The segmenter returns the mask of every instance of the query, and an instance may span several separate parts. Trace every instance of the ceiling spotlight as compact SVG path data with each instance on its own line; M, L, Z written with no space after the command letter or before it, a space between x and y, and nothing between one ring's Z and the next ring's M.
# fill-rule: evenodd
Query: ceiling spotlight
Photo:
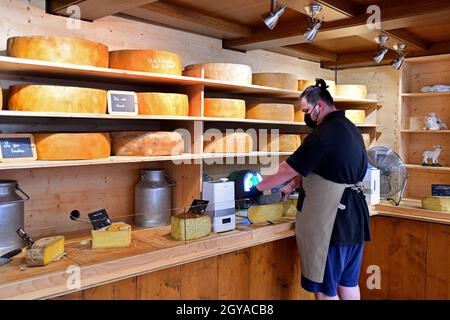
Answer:
M389 38L388 36L384 35L380 35L378 38L379 49L375 56L373 58L376 63L381 63L389 49L388 48L386 45Z
M406 56L406 52L404 51L406 47L406 45L402 43L401 43L397 45L393 48L397 51L397 56L395 60L393 60L391 64L394 68L398 70L401 68Z
M314 4L304 7L305 11L311 18L312 23L311 27L308 28L308 30L304 35L305 39L309 42L312 42L319 30L323 21L323 16L322 19L318 19L317 15L321 12L322 8L323 7L318 4Z
M269 29L273 30L277 23L279 18L284 12L286 8L286 5L281 5L276 1L278 0L271 0L271 11L261 17L263 20L265 24Z

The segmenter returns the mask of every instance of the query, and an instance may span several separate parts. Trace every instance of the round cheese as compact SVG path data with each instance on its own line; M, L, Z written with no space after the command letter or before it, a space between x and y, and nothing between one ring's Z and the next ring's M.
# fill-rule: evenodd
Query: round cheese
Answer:
M304 122L304 118L305 114L300 108L296 108L298 109L295 109L294 120L296 122Z
M207 98L204 101L204 113L205 117L233 118L245 118L246 110L246 105L244 100L234 99Z
M85 88L58 86L36 85L18 85L10 87L10 92L8 104L9 110L22 111L49 112L84 113L105 114L107 110L107 92L103 90Z
M109 62L110 68L127 70L148 72L165 74L178 75L182 75L182 66L181 57L174 53L164 51L152 50L119 50L110 52L110 58Z
M201 238L207 236L211 233L212 228L212 224L211 219L208 215L204 215L192 213L189 212L185 214L183 213L178 214L171 217L171 237L176 240L192 240Z
M267 135L266 140L259 134L259 150L262 151L289 152L294 152L299 147L301 143L301 139L299 135L293 134L281 134L276 137L273 135Z
M367 86L363 85L337 85L336 88L336 95L340 97L355 99L367 99Z
M184 142L182 136L177 132L147 132L131 131L129 132L117 132L111 133L112 141L112 154L118 156L161 156L178 155L184 153Z
M345 115L349 120L355 124L364 124L365 122L365 111L363 110L345 110Z
M138 107L140 115L152 115L175 116L189 116L189 100L188 95L183 94L167 93L137 93L138 99Z
M105 133L55 133L53 134L34 134L34 138L36 147L38 160L87 160L103 158L109 158L111 149L109 134Z
M246 118L251 119L269 120L278 121L294 121L294 105L288 104L259 103L259 104L253 105L247 108Z
M19 58L50 61L71 64L93 66L107 68L109 63L108 47L102 44L86 40L65 37L43 36L31 36L27 37L13 37L8 39L7 44L7 56Z
M298 80L298 89L299 91L303 91L310 86L314 86L316 83L316 81L314 80ZM336 86L335 81L327 80L325 80L326 83L328 87L327 89L333 97L334 96L336 95Z
M265 86L277 88L298 91L298 84L297 80L298 78L296 74L284 73L254 73L252 76L252 83L255 85Z
M251 67L246 65L241 64L221 63L207 63L205 64L195 64L186 66L183 75L187 76L200 77L202 76L202 68L204 71L204 78L224 81L231 82L238 84L247 85L252 85L252 74Z
M266 223L272 223L279 220L283 217L283 213L285 212L284 207L282 202L279 203L263 205L251 206L248 210L248 217L249 221L255 224Z
M205 133L204 140L204 153L248 153L253 151L253 140L251 135L246 133L240 132L234 132L232 133L223 133L217 136L213 135L209 136Z

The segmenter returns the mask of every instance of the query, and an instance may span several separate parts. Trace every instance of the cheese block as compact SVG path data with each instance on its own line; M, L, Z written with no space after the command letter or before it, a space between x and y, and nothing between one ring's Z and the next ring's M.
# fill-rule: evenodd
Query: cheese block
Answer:
M207 236L211 233L212 225L211 218L207 215L203 215L190 212L188 213L182 213L175 215L171 216L171 235L173 239L178 240L193 240L201 238Z
M245 118L246 110L246 104L244 100L236 99L205 98L204 101L204 113L205 117L233 118Z
M178 155L184 153L184 142L182 136L177 132L170 132L160 131L152 132L130 131L128 132L117 132L111 133L112 139L112 154L118 156L161 156Z
M422 207L425 209L429 210L445 212L450 213L450 197L424 197L422 200Z
M253 73L252 78L252 83L255 85L265 86L277 88L297 91L298 87L298 83L297 80L298 78L296 74L284 73Z
M49 237L40 239L35 242L31 247L26 249L26 260L27 266L44 266L48 264L57 258L61 256L64 252L64 236L56 236L54 237Z
M50 134L34 134L34 138L36 147L38 160L87 160L103 158L108 158L110 155L111 147L109 135L108 133L54 133Z
M238 132L234 132L232 133L224 133L219 136L211 136L205 135L204 148L204 153L248 153L253 151L253 140L251 135L246 133Z
M106 227L96 230L91 230L92 236L92 249L118 248L130 247L131 243L131 233L132 229L130 225L122 222L118 222Z
M152 115L175 116L189 116L189 100L188 96L184 94L166 93L155 93L137 93L138 99L138 107L140 115Z
M259 137L259 150L262 151L288 152L294 152L299 147L301 143L301 139L299 135L293 134L281 134L276 137L272 135L267 135L267 139L263 139L261 135Z
M297 122L304 122L304 118L305 114L300 108L296 108L298 109L295 109L294 117L294 121Z
M365 110L345 110L345 115L352 123L357 124L364 124L365 122Z
M337 85L336 88L336 95L340 97L355 99L366 99L367 97L367 86L363 85Z
M290 104L259 103L261 104L250 105L247 109L246 118L251 119L269 120L278 121L289 121L293 122L295 117L294 116L294 105Z
M284 207L284 209L283 216L290 217L295 217L297 214L297 199L290 199L283 201Z
M107 92L103 90L85 88L58 86L36 85L16 85L10 87L10 92L8 104L9 110L22 111L47 112L85 113L101 114L105 114L107 110Z
M248 217L249 221L255 224L261 223L274 222L281 219L283 216L284 211L284 207L282 202L279 203L263 205L251 206L248 210Z
M236 84L251 85L252 83L252 74L251 67L246 65L241 64L221 63L207 63L203 64L195 64L186 66L183 75L187 76L198 77L202 77L202 68L204 71L204 78L224 81L236 83Z
M181 57L177 54L170 52L154 50L119 50L115 51L110 51L109 64L110 68L137 71L175 75L182 75L182 66Z
M299 91L303 91L310 86L314 86L316 84L316 80L298 80L298 89ZM336 95L336 86L335 81L329 80L325 80L326 83L328 87L327 89L333 97L334 96Z
M23 37L12 37L7 40L7 56L12 57L47 61L71 64L93 66L107 68L109 63L109 58L108 47L103 44L86 40L66 37L44 36L28 36Z

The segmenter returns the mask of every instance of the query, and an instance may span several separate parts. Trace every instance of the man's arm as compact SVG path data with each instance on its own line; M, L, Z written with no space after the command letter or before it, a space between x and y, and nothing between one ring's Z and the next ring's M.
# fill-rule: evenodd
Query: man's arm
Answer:
M294 178L295 177L299 176L298 172L296 171L284 161L280 165L276 174L270 176L266 178L257 185L256 188L260 191L264 191L275 187L281 185L281 184Z

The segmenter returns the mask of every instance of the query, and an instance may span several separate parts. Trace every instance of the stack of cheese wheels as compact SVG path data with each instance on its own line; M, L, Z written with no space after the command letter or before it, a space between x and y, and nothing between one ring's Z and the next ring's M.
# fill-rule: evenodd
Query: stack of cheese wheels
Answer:
M316 81L314 80L308 80L300 79L302 80L298 80L298 89L299 91L303 91L310 86L314 86L316 83ZM336 95L336 86L335 81L329 80L325 80L326 83L328 87L327 89L333 97L334 96Z
M337 85L336 88L336 92L337 96L346 98L357 99L367 99L367 86L363 85Z
M18 85L10 87L10 92L8 106L10 110L23 111L50 112L83 113L105 114L107 109L107 92L103 90L85 88L58 86L36 85Z
M224 81L236 83L236 84L251 85L252 83L252 71L250 66L245 65L241 64L221 63L206 63L204 64L195 64L186 66L183 75L187 76L198 77L203 77L207 79L211 79Z
M298 87L297 79L298 79L297 75L288 73L254 73L252 76L252 83L255 85L265 86L277 88L297 91Z
M189 100L188 96L184 94L166 93L154 93L137 93L138 99L138 107L140 115L152 115L175 116L189 116Z
M55 133L45 134L34 134L34 138L36 147L38 160L87 160L103 158L108 158L110 155L111 147L109 134L105 133Z
M232 118L245 118L246 110L246 104L244 100L236 99L209 98L204 99L204 115L207 117Z
M294 121L294 105L290 104L259 103L261 104L250 105L247 109L246 118L251 119L269 120L278 121Z
M117 132L111 133L112 141L112 154L118 156L161 156L178 155L184 153L184 142L182 136L177 132L149 132L131 131L129 132Z
M205 134L204 139L204 153L247 153L253 151L253 139L251 135L246 133L240 132L235 132L231 133L226 133L218 135L211 135Z
M8 39L7 44L7 55L11 57L39 60L72 64L94 66L107 68L109 63L108 47L102 44L86 40L63 37L33 36L27 37L13 37Z
M365 110L345 110L345 115L352 123L357 124L364 124L365 122Z
M297 108L295 109L294 120L296 122L304 122L304 117L305 113L300 109L302 108Z
M174 53L164 51L152 50L119 50L110 52L110 58L109 62L110 68L157 73L165 74L178 75L182 75L182 64L180 56Z
M259 138L259 150L262 151L287 152L294 152L299 147L301 143L301 139L300 135L292 134L281 134L276 136L272 135L268 135L265 138L260 135Z

